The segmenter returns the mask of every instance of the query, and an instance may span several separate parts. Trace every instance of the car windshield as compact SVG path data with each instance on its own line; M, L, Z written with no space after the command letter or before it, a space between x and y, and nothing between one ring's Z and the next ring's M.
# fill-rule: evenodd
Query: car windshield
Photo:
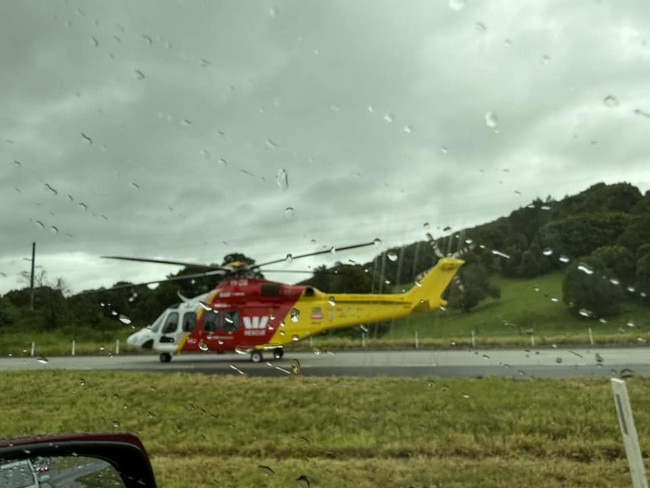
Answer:
M25 0L0 2L0 195L0 368L6 393L0 397L0 438L87 431L128 431L141 436L163 486L223 484L229 486L443 486L554 485L620 485L628 481L614 403L604 377L635 378L634 398L645 398L649 368L641 356L650 341L650 91L650 4L641 0L614 1L345 0Z

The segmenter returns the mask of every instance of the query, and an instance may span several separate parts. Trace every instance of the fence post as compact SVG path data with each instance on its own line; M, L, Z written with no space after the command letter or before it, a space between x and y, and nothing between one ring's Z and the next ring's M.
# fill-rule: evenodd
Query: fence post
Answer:
M415 331L415 349L419 349L419 338L418 331Z
M31 356L32 358L35 354L35 342L32 342L31 347Z
M119 349L120 343L118 338L116 341L115 351L115 355L119 355Z
M71 352L71 356L75 356L76 350L76 342L73 338L72 343Z

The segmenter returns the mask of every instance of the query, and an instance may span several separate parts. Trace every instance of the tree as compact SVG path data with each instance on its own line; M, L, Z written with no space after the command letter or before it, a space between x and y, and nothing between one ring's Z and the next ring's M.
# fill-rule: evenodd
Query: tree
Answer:
M563 282L563 300L573 314L592 317L605 317L620 314L621 303L624 299L622 288L613 284L606 278L602 261L593 257L587 257L571 264L567 270Z
M480 301L488 297L496 298L500 298L500 289L489 281L489 274L486 268L479 263L468 263L459 270L458 275L461 285L452 284L447 291L447 298L449 306L467 312L476 307Z

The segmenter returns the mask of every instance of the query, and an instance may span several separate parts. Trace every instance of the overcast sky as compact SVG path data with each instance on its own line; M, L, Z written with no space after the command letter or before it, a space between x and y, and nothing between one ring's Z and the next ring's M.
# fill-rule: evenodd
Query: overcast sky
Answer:
M52 280L62 276L72 291L108 286L119 280L143 281L162 278L178 268L101 260L106 254L221 263L224 254L241 251L260 262L328 247L382 239L383 249L424 239L425 227L435 235L497 219L539 197L563 198L599 182L630 182L644 192L650 189L650 3L637 1L360 1L71 1L0 2L0 195L0 293L26 285L19 280L20 271L28 271L32 241L37 243L37 262ZM290 264L298 269L341 260L369 261L381 247Z

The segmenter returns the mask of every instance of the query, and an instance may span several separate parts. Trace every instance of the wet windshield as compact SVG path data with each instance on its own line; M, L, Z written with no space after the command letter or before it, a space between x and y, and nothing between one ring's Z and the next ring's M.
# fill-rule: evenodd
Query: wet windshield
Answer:
M623 485L624 457L605 377L635 377L638 398L648 398L646 346L650 343L650 93L650 5L647 1L385 0L23 0L0 2L0 195L0 373L6 394L0 396L0 438L95 430L138 433L151 453L164 486L419 486Z

